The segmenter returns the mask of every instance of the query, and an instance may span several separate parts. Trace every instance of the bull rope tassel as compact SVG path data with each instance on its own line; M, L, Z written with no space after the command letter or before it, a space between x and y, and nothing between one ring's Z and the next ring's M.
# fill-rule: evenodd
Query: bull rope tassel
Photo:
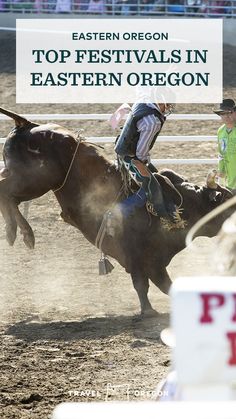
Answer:
M111 272L114 268L114 267L109 260L102 250L102 244L106 233L110 236L114 237L115 233L114 229L111 224L111 220L112 214L111 209L107 210L103 216L102 222L98 231L95 241L95 246L101 250L101 257L99 261L99 275L105 275ZM114 207L121 195L125 192L124 189L124 185L122 185L112 205L112 209Z
M97 235L95 242L95 246L99 248L101 252L101 257L99 261L99 275L106 275L110 273L114 268L114 267L109 260L102 250L102 245L104 238L105 235L108 229L108 222L111 213L109 209L108 211L106 211L103 217L103 219L99 229Z

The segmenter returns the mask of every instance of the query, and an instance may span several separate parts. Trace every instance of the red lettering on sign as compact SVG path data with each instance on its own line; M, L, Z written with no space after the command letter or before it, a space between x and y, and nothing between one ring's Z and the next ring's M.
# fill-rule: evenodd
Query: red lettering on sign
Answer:
M226 335L230 342L230 346L231 356L228 361L228 364L231 365L236 365L236 332L228 332Z
M234 302L234 313L232 317L232 321L235 322L236 322L236 294L231 295L233 296Z
M211 323L213 322L213 318L210 312L214 309L220 307L224 304L225 300L224 295L220 294L212 293L208 293L206 294L200 294L201 300L202 298L203 308L203 312L201 317L200 318L200 322L203 323Z

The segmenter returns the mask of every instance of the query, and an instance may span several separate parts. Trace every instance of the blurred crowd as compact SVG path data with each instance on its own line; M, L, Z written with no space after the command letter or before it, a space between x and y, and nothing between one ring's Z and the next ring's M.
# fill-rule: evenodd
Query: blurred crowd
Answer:
M165 14L190 15L206 15L207 17L221 15L232 16L236 15L236 0L229 1L223 0L136 0L0 0L0 12L56 13L84 13L102 15L100 14L119 15L151 15Z

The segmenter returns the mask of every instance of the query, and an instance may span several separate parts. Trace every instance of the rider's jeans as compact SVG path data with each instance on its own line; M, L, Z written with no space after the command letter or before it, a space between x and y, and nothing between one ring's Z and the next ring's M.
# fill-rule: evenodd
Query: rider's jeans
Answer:
M150 171L144 163L135 157L126 156L121 159L126 169L129 171L130 175L137 184L142 187L145 192L148 201L153 207L154 212L158 215L162 217L166 217L168 216L164 201L162 192L161 187L158 181Z

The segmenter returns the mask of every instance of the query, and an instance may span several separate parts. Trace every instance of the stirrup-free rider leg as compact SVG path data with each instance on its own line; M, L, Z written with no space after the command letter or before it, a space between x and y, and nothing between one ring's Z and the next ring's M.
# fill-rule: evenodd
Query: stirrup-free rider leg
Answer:
M142 187L146 194L147 200L152 208L153 214L165 218L169 218L164 201L162 192L160 184L157 180L148 169L145 164L136 158L131 157L127 156L123 158L123 162L126 168L129 172L131 176L138 185Z

